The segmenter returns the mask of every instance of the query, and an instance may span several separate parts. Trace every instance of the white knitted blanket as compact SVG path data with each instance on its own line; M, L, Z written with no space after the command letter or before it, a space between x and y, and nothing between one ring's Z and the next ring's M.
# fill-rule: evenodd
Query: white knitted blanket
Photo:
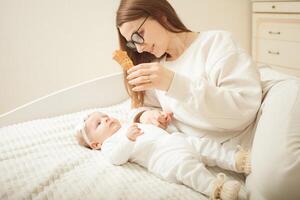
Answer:
M145 169L133 163L128 163L122 166L114 166L105 160L100 151L93 151L78 145L74 136L74 129L83 115L96 110L107 112L121 120L127 120L129 108L129 99L121 104L105 108L91 109L80 112L51 118L35 120L6 127L0 128L0 199L73 199L100 199L109 200L126 199L130 200L163 199L185 199L189 200L198 199L206 199L208 198L183 185L169 183L158 178L151 174ZM214 174L218 172L218 169L213 169Z

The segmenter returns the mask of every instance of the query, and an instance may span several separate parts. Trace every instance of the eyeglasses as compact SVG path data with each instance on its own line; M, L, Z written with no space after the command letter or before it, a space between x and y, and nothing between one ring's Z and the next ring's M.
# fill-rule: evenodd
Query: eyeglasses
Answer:
M126 43L126 46L131 49L136 50L136 44L142 44L144 43L144 39L138 32L139 30L145 22L149 16L147 16L139 27L135 32L133 32L131 36L131 40Z

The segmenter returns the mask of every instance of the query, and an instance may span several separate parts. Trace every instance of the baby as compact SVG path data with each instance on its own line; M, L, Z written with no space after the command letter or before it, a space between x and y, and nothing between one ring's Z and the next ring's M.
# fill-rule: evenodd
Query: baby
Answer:
M188 136L178 132L170 134L162 128L149 124L136 123L134 124L121 124L120 121L105 114L98 112L94 112L89 115L78 129L76 136L79 144L94 149L100 149L104 156L114 165L121 165L129 161L136 163L146 168L159 177L170 182L184 184L203 194L210 196L211 199L233 200L235 199L246 198L246 192L241 189L241 185L238 181L232 180L225 180L225 174L219 173L216 178L205 166L216 166L233 171L246 174L250 173L250 162L249 153L238 147L236 151L225 150L220 144L206 138L200 138L192 136ZM166 125L171 121L172 115L164 112ZM156 111L146 111L151 115L155 115Z

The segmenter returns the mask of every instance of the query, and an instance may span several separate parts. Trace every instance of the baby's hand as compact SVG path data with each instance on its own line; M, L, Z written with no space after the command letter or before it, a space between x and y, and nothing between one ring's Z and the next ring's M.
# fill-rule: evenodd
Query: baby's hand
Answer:
M147 124L152 124L161 128L166 129L169 124L172 120L173 114L172 112L168 112L157 110L147 110L149 111L145 111L140 117L140 123Z
M143 133L139 127L138 128L137 124L134 124L130 126L127 132L127 136L129 140L134 141L138 138L137 137L141 136Z

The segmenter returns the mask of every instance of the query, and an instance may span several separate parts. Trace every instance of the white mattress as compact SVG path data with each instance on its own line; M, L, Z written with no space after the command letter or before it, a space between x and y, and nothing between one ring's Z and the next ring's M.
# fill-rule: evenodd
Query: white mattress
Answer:
M166 182L149 173L143 168L135 164L129 163L122 166L114 166L105 160L100 151L93 151L82 147L78 145L74 136L74 129L80 118L85 114L97 110L105 111L122 120L126 120L129 109L129 100L120 104L105 108L92 109L56 117L31 121L1 128L0 133L0 199L106 199L104 200L125 199L131 200L138 199L186 199L190 200L197 199L207 199L206 197L185 186ZM212 172L217 173L220 169L214 168ZM242 180L241 176L234 175L236 179Z

